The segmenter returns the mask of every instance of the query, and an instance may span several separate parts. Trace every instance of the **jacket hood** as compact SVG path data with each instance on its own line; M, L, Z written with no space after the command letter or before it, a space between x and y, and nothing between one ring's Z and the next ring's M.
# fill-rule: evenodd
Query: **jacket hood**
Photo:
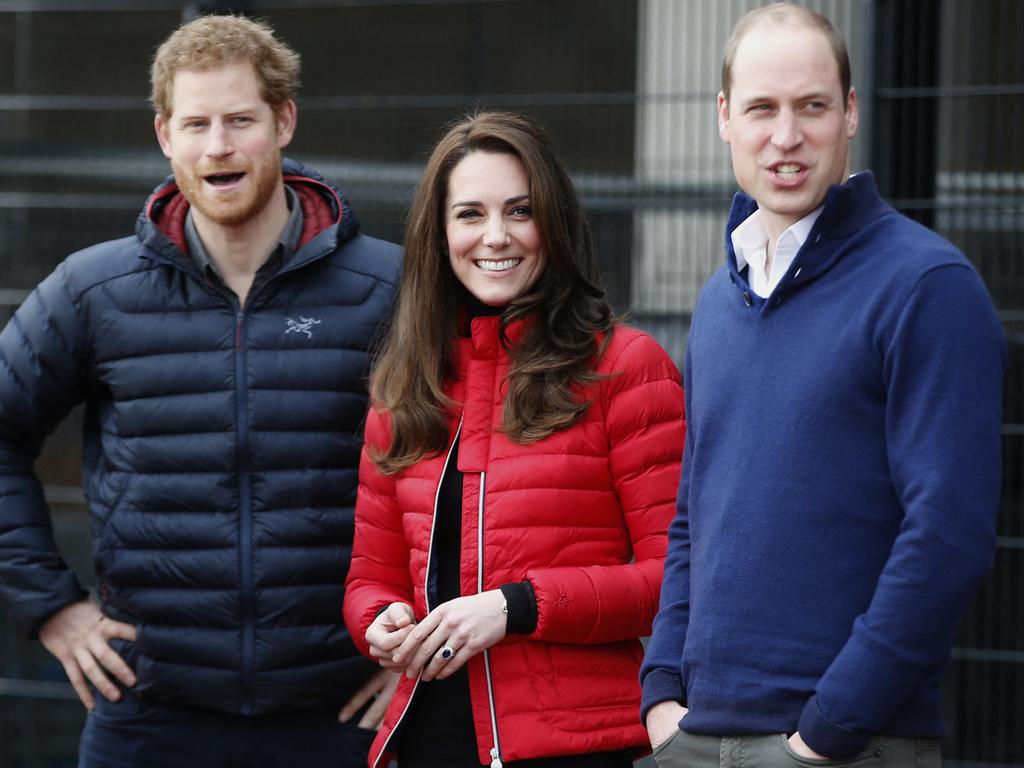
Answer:
M826 273L848 252L847 248L809 249L809 245L831 240L845 240L884 217L895 213L894 209L879 197L874 176L869 170L852 175L844 184L831 186L827 192L823 209L790 268L794 276L799 275L799 279L782 279L772 296L788 293ZM735 284L739 278L731 233L758 208L756 200L739 191L733 199L725 232L725 247L727 255L727 268Z
M282 162L283 181L297 193L303 212L303 230L300 238L299 251L289 263L289 267L301 265L335 249L358 233L359 227L358 221L347 200L340 192L317 172L296 161L284 158ZM152 192L137 220L136 235L146 248L148 255L177 263L190 263L184 233L184 223L190 204L181 193L173 175L170 175ZM317 247L309 248L304 247L315 241Z

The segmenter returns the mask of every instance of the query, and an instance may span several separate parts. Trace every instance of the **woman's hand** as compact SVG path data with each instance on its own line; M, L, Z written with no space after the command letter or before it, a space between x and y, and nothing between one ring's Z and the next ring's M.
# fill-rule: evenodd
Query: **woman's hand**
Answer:
M396 668L404 666L408 677L413 678L421 674L424 680L447 678L474 656L502 640L506 635L507 614L502 611L504 599L500 590L496 589L475 595L459 597L441 604L413 629L394 653L392 661Z
M406 665L394 662L395 649L399 647L415 626L415 618L412 606L404 603L394 602L378 615L366 631L365 639L369 646L370 653L383 668L401 671Z

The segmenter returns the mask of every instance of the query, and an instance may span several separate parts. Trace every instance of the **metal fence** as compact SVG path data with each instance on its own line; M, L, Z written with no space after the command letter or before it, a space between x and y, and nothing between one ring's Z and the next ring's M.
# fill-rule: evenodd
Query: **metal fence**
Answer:
M68 251L131 231L141 200L168 169L154 144L147 98L146 65L154 46L185 16L219 4L265 16L304 56L299 132L290 152L343 186L368 233L396 240L424 152L446 122L479 105L522 110L542 120L557 138L590 213L609 290L618 309L649 330L681 362L690 312L700 286L720 261L725 212L734 187L726 149L718 139L714 108L720 53L732 24L761 0L260 0L227 3L145 0L0 0L0 321ZM899 208L959 244L980 270L998 306L1011 349L1004 432L1004 485L997 561L961 628L944 689L950 733L946 762L976 768L1024 764L1024 614L1017 592L1024 582L1024 62L1024 3L1014 0L813 0L807 3L831 16L848 39L863 114L852 165L873 168L884 193ZM18 641L0 619L0 765L71 766L82 716L56 664L38 646ZM40 460L62 550L87 582L91 574L88 528L79 499L75 419L51 437Z
M1020 129L1024 115L1024 59L1012 52L1024 41L1024 5L1012 0L984 0L980 3L878 0L875 15L875 117L872 141L880 186L897 207L955 242L979 269L995 301L1007 336L1010 360L1004 413L1003 498L998 522L999 544L995 565L962 625L944 688L953 754L967 763L1024 763L1024 612L1018 593L1024 581L1024 243L1024 135Z

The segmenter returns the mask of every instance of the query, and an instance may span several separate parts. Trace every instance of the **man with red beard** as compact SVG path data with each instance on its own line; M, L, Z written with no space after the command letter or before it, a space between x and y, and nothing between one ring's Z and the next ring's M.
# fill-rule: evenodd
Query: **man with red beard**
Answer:
M88 712L79 766L279 765L362 766L391 681L358 654L341 619L341 606L353 531L353 511L371 344L393 305L400 259L398 246L363 236L345 198L318 174L280 156L295 132L299 59L266 25L236 16L209 16L182 26L159 47L151 70L156 135L174 173L148 200L133 236L100 244L71 255L30 295L0 336L0 597L25 635L38 638L60 661ZM86 403L82 474L95 540L96 595L89 598L54 548L48 510L32 466L44 438L77 403Z

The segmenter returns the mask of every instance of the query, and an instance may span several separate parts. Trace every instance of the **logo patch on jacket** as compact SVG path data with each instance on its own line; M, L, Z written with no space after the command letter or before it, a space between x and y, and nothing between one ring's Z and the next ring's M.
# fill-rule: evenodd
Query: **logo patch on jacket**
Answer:
M305 333L310 340L313 337L312 326L320 324L322 321L314 318L300 317L298 322L291 318L286 318L286 322L287 326L285 334L292 333Z

